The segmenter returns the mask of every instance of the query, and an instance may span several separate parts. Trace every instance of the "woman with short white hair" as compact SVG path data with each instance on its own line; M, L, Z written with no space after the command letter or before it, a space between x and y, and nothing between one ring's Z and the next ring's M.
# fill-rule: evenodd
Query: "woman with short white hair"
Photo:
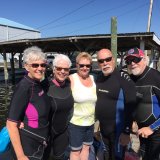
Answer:
M60 54L58 55L57 55L53 61L53 72L54 76L53 77L50 81L50 85L49 89L48 94L52 99L52 108L53 112L52 121L51 127L52 125L51 136L52 136L51 141L52 150L51 155L54 159L55 160L64 160L65 152L69 144L68 129L68 125L73 113L73 98L70 85L70 81L68 78L70 70L71 65L71 61L70 60L66 55Z
M11 101L10 106L9 114L7 120L7 126L12 144L15 153L14 158L16 160L43 160L44 156L44 150L47 145L48 136L49 132L49 125L50 113L51 109L50 100L41 84L41 80L44 78L46 69L46 59L45 55L40 48L36 47L31 47L24 50L24 54L23 58L24 62L24 66L28 73L20 82L16 87ZM24 126L23 128L19 129L19 122L23 122Z

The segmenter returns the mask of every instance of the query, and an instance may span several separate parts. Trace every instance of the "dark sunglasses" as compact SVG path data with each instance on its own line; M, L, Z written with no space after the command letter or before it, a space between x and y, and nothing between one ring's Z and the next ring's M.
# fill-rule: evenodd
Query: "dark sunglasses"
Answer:
M112 57L108 57L104 59L98 59L99 64L100 63L109 62L112 60Z
M138 63L143 59L139 57L133 57L135 58L128 59L124 62L128 65L131 65L132 63L133 62L137 64Z
M45 63L40 64L36 63L31 63L33 64L28 64L33 68L38 68L39 66L43 68L44 68L48 65Z
M55 67L57 71L61 71L64 70L65 72L69 72L70 70L70 68L65 68L59 67Z
M91 65L89 64L78 64L79 66L79 68L84 68L82 67L91 68Z

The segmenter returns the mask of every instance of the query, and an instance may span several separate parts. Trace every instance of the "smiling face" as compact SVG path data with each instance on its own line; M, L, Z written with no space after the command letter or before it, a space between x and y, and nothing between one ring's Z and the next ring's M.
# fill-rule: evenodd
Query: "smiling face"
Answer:
M133 59L136 57L132 56L130 57L125 61L128 62L126 61L130 62L127 66L129 70L133 75L138 76L142 74L146 67L147 63L147 62L145 57L141 58L142 59L138 62L137 60L137 62Z
M91 61L88 59L84 57L82 57L82 59L81 57L77 63L77 72L80 77L85 78L89 76L89 74L91 66Z
M66 61L62 59L63 60L59 60L57 64L54 68L53 70L54 76L55 79L60 82L64 82L69 75L70 67L69 63L67 62L69 61Z
M28 72L28 76L33 79L36 80L40 81L44 78L46 69L46 61L42 60L39 60L35 61L31 61L30 63L26 63L24 67L25 67L25 68Z
M97 55L97 59L99 66L102 71L104 75L105 76L106 76L110 75L113 71L115 67L115 61L113 56L110 50L106 49L103 49L99 51Z

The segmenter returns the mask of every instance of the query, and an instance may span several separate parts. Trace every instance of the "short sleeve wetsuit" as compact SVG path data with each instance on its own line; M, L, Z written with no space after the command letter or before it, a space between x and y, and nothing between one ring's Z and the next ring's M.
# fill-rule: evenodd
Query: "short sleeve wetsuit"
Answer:
M20 135L21 139L22 147L26 156L34 158L38 158L37 157L41 159L43 156L44 149L43 145L40 141L44 139L45 141L48 137L49 129L49 120L51 108L50 101L49 97L47 95L42 87L40 82L34 80L27 76L25 76L16 87L13 95L11 101L8 118L9 121L12 121L17 123L22 122L24 123L24 130L20 129ZM38 151L42 150L40 154L36 151L40 150ZM38 136L39 138L36 137Z

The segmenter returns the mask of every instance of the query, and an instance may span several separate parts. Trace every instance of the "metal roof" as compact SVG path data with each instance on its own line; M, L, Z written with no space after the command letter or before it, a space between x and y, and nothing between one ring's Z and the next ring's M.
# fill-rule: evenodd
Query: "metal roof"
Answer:
M9 53L13 53L11 52L18 53L22 53L25 48L32 46L38 46L43 49L44 52L58 52L67 53L75 51L85 51L92 52L97 51L103 48L109 48L110 50L111 42L111 34L97 34L95 35L80 35L76 36L56 37L46 38L34 39L30 39L18 40L1 42L0 45L0 53L8 52ZM145 44L144 49L147 50L155 49L159 51L160 51L160 41L156 35L152 32L143 32L141 33L128 33L118 34L117 36L117 40L118 52L126 51L131 48L134 47L140 47L140 41L144 40Z
M5 26L7 26L15 28L23 29L33 31L40 32L37 30L32 28L19 23L9 20L5 18L1 18L0 16L0 25Z

